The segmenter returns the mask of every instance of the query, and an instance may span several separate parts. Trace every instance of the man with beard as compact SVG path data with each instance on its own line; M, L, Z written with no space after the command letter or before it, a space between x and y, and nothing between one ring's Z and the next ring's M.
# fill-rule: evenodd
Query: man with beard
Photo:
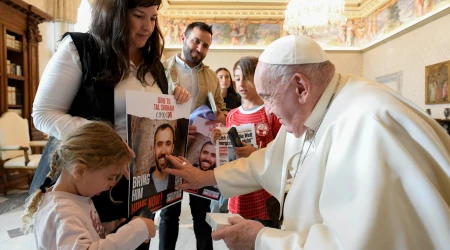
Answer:
M202 147L199 154L199 164L195 164L192 166L197 167L203 171L213 170L216 166L216 149L213 143L209 141L207 141ZM218 194L220 192L216 184L215 186L211 187L204 188L199 188L201 189L196 190L197 194L208 196L212 195L211 194L211 191L215 192Z
M216 149L212 142L208 141L207 141L203 146L199 154L199 163L198 165L194 164L195 167L199 167L202 171L213 170L216 166Z
M221 93L219 81L214 71L202 63L207 54L212 41L212 27L202 22L195 22L188 25L181 39L183 45L182 52L173 56L163 63L166 70L166 74L168 81L172 81L175 85L185 87L189 92L193 99L191 112L200 106L208 103L208 92L212 92L218 111L217 119L213 122L219 122L225 125L225 115L220 111L226 109ZM193 227L197 242L197 249L202 250L208 250L213 249L210 226L205 221L206 213L210 211L209 204L209 200L192 195L190 195L190 201L191 213L193 217ZM159 232L160 242L159 249L175 249L176 243L178 236L179 218L181 211L181 203L178 203L161 211L161 220L159 228ZM188 145L188 152L193 149ZM192 126L189 131L195 130Z
M153 166L150 170L150 185L151 189L149 190L151 194L155 194L165 190L169 187L174 187L175 181L175 177L162 171L169 166L169 162L165 159L166 155L172 155L174 148L174 131L172 127L168 124L162 124L156 129L154 139L154 145L153 149L156 166Z

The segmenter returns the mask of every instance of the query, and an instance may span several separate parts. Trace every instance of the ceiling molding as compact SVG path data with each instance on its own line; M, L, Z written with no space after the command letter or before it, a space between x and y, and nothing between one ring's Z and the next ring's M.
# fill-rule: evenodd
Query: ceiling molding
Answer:
M176 18L193 18L222 19L236 18L239 19L255 19L284 20L284 12L289 0L205 0L163 0L163 4L160 13L161 15ZM345 15L349 19L366 17L384 5L392 1L390 0L346 0Z
M217 19L227 19L231 18L240 19L259 19L280 20L284 20L284 11L262 10L255 11L243 10L234 10L230 11L220 10L160 10L160 15L175 18L194 18Z
M284 19L284 12L287 3L264 3L264 4L253 2L241 2L237 5L236 2L232 2L202 1L194 1L171 1L163 0L163 6L160 12L161 15L176 18L192 18L223 19L232 18L247 19L268 19L277 20ZM174 4L174 2L179 2L183 4ZM245 0L250 1L252 0Z
M414 30L432 22L440 18L450 14L450 6L447 7L442 9L438 11L432 15L425 15L420 18L416 20L412 23L390 34L386 37L381 38L372 42L368 44L363 48L361 48L361 52L366 52L395 39Z
M389 4L393 1L389 0L367 0L369 1L365 1L363 5L361 6L359 10L352 12L347 12L346 10L346 13L347 18L360 18L365 17L376 11L378 9L385 5Z

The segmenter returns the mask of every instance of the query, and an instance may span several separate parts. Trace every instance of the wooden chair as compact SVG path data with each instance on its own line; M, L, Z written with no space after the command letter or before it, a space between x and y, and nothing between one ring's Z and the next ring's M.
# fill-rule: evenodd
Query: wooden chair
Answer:
M34 145L30 142L30 138L28 125L28 121L17 114L13 112L5 112L0 118L0 173L4 188L3 192L6 197L8 189L28 189L31 183L35 171L41 158L41 154L31 154L31 146L42 146L42 142L38 143L38 145ZM23 175L24 177L24 173L28 186L25 185Z

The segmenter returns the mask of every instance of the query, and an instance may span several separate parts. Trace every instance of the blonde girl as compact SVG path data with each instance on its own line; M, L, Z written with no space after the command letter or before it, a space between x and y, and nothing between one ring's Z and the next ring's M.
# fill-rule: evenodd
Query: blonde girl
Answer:
M143 242L155 236L155 229L154 222L149 219L138 217L120 228L113 234L108 234L119 225L120 221L114 221L102 223L92 202L91 197L98 195L104 191L110 190L120 179L123 171L131 161L132 156L127 146L111 126L103 122L94 121L86 124L73 131L59 144L53 155L50 166L51 170L40 189L36 191L29 201L23 219L23 230L27 232L34 217L34 232L37 249L135 249ZM52 181L59 172L60 174L56 184L50 187Z

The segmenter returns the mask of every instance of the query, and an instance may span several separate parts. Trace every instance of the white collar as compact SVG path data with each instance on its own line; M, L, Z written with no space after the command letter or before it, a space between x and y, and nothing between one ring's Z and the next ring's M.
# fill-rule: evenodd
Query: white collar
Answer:
M333 97L333 93L337 94L335 92L340 74L339 73L335 73L333 77L323 93L319 99L319 100L313 109L310 115L306 121L304 125L309 129L315 131L323 117L330 102L332 97L335 99L336 95Z

